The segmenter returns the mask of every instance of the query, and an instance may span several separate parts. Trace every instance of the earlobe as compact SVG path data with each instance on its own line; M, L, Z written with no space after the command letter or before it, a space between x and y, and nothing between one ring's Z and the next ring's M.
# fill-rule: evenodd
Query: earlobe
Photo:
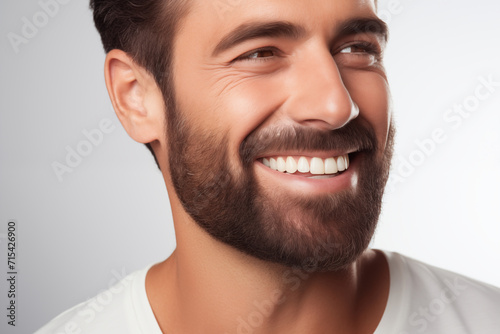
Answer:
M162 102L162 95L152 75L139 65L127 54L120 50L112 50L107 55L105 63L105 76L106 84L111 101L118 118L129 135L136 141L142 143L150 143L161 138L163 131L164 104Z

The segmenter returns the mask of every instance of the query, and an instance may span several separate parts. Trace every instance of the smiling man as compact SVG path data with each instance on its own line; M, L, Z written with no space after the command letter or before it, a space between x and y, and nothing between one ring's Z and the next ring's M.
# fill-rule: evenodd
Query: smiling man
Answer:
M382 60L388 28L376 15L375 2L362 0L250 0L246 1L156 0L91 0L91 8L107 54L105 65L106 84L115 110L123 126L134 140L148 145L162 171L170 200L176 232L177 248L167 260L131 275L118 286L60 315L37 333L454 333L494 333L499 327L500 290L394 253L368 249L380 213L383 190L388 177L394 137L389 90Z

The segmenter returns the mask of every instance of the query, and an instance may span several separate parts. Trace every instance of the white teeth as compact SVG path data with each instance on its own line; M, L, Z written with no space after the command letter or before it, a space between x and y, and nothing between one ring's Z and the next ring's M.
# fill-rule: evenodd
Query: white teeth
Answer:
M329 158L325 160L325 174L333 174L338 172L337 164L334 158Z
M298 171L302 173L308 173L310 169L309 168L309 164L306 158L305 157L301 157L298 162Z
M297 170L297 164L294 158L290 157L287 157L286 162L286 172L289 173L295 173Z
M277 163L275 159L273 158L271 158L270 161L270 168L274 170L277 170Z
M262 163L266 166L272 169L280 172L292 174L296 173L297 171L301 173L310 173L314 175L321 175L325 174L329 176L348 169L350 163L348 154L340 156L328 158L324 160L318 157L311 157L309 163L308 158L303 156L296 160L296 158L289 156L285 157L267 158L262 158Z
M285 158L279 157L278 156L277 163L277 170L281 172L285 172L286 170L286 163L284 159Z
M338 157L337 162L338 171L344 171L346 169L344 157L343 156L339 156L341 157Z
M311 159L310 168L310 173L313 174L325 174L325 165L322 159L314 157L314 158Z

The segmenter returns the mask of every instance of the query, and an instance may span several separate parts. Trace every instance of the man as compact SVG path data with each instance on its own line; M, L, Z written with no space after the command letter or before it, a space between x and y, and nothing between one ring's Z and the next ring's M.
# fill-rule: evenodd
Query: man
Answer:
M376 17L375 2L360 0L257 0L218 2L197 0L173 1L150 0L146 1L92 0L94 18L107 52L105 67L106 85L117 115L131 138L150 147L162 172L169 195L176 232L177 248L166 261L133 274L104 294L64 312L37 333L495 333L500 323L496 316L500 307L500 289L392 253L367 249L378 219L383 191L388 176L394 136L388 86L382 61L387 35L386 25ZM106 296L110 302L98 308L92 306Z

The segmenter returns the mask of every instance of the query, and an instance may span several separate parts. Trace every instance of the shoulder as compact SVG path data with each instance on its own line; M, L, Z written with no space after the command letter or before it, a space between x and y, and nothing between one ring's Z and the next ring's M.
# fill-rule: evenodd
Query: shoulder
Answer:
M500 289L496 287L444 269L433 266L397 253L384 252L389 264L391 284L388 303L382 320L390 319L392 326L396 323L401 330L394 333L435 333L452 332L457 334L466 333L496 333L500 324L498 313L500 309Z
M404 279L409 287L418 288L420 292L426 291L437 292L441 292L449 296L449 292L458 297L463 294L470 297L477 298L484 298L483 302L489 302L500 303L500 288L491 285L448 270L443 269L397 253L388 252L384 252L388 260L391 272L391 278L394 274L394 278ZM473 292L473 294L467 293L468 292Z
M88 333L97 334L104 333L108 334L117 333L123 334L132 333L157 333L153 330L145 331L144 327L154 328L156 324L152 311L147 300L147 296L145 290L145 277L150 267L132 273L110 288L101 292L96 296L84 302L77 305L62 313L36 332L34 334L67 334ZM154 323L150 323L152 318Z

